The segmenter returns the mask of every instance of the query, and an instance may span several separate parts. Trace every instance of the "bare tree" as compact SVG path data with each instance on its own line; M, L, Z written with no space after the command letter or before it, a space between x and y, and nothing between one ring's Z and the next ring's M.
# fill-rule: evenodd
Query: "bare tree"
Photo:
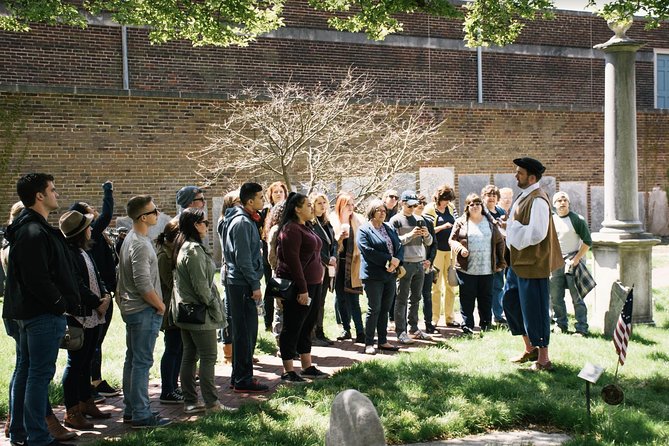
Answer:
M333 90L321 86L309 90L293 83L267 85L264 92L254 89L247 90L230 103L230 114L223 123L213 125L214 129L208 147L189 153L188 157L198 163L198 172L209 185L222 177L235 181L251 178L274 180L280 178L292 189L298 189L308 193L316 190L329 191L341 185L344 178L354 177L359 179L356 192L359 200L381 193L398 173L416 170L417 166L435 156L435 136L440 126L423 104L409 106L389 105L373 98L374 82L365 76L357 76L351 71Z

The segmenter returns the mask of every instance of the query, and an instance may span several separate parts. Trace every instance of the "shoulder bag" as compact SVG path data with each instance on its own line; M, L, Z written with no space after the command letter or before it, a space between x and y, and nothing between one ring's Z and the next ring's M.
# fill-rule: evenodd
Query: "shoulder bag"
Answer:
M269 295L275 298L284 300L288 300L293 299L296 295L295 288L293 280L275 277L271 277L268 282L268 291Z
M451 262L447 269L447 281L450 286L454 287L459 286L459 283L457 273L454 265L454 261L453 256L454 254L451 250Z
M177 314L176 319L177 323L201 324L205 323L206 310L206 306L202 304L195 304L179 302L177 305Z
M76 351L81 349L83 345L84 341L84 329L81 327L66 325L65 333L60 343L60 348L65 349L71 351Z

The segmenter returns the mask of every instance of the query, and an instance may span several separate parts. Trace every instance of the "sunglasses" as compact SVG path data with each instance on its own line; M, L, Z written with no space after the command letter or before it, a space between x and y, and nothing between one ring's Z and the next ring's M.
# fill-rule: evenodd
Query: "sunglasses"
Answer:
M482 203L480 202L473 202L469 204L469 207L480 206L482 206Z
M143 216L152 215L152 214L157 216L159 212L159 209L156 207L151 211L143 213L138 216L138 218Z
M388 195L388 199L389 198L397 200L399 199L399 196L395 195Z
M427 203L426 201L421 201L420 200L419 205L425 206Z
M416 204L412 205L406 205L410 208L414 208L418 206L419 205Z

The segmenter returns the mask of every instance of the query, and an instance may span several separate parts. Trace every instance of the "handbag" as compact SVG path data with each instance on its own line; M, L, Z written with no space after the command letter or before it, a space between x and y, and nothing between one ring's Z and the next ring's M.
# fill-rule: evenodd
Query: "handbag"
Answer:
M177 315L176 319L177 323L201 324L205 324L206 306L202 304L195 304L179 302L177 306Z
M452 256L451 258L451 262L447 269L447 281L450 286L455 287L455 286L459 286L459 283L457 273L454 265L453 258Z
M271 277L268 282L268 291L269 295L275 298L285 300L291 299L296 296L294 283L293 280L275 277Z
M84 329L81 327L67 325L65 329L65 333L60 343L60 348L65 349L69 351L76 351L81 349L83 345L84 341Z

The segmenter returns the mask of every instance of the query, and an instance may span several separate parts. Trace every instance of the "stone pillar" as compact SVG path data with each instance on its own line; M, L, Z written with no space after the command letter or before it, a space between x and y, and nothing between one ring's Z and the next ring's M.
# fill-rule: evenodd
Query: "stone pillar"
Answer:
M597 283L590 321L592 326L604 328L604 335L611 336L623 303L611 301L611 286L618 279L626 286L634 286L634 298L633 323L653 323L651 264L652 246L660 242L644 231L639 217L636 118L635 60L637 51L645 44L631 39L624 35L631 25L630 21L623 23L609 22L609 27L616 34L607 42L594 47L605 52L605 103L604 168L604 218L600 232L593 234L594 275Z

